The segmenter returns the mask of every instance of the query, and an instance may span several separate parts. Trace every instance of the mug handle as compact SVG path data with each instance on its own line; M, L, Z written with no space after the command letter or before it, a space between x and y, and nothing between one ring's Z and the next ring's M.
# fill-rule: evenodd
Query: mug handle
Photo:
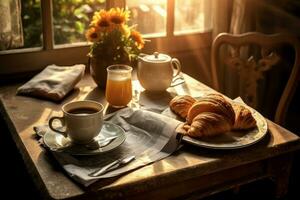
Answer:
M179 75L181 71L181 66L180 62L177 58L173 58L172 57L171 62L173 69L177 69L177 72L174 76L173 74L173 78Z
M49 125L50 129L64 136L65 137L67 137L67 133L66 131L62 131L57 129L54 127L53 127L52 123L53 125L54 120L59 120L63 127L65 123L65 118L63 117L51 117L49 121Z

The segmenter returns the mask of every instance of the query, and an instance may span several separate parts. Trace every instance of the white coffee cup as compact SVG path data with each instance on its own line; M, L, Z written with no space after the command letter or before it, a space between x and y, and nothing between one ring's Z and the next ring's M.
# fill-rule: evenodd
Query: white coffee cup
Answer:
M94 137L100 133L103 123L103 114L104 106L98 102L87 100L82 101L77 101L68 103L62 106L63 117L51 117L49 121L49 126L52 130L65 136L70 138L74 143L86 144L92 141ZM53 127L53 122L58 119L64 127L66 131L62 131L60 127L60 129Z

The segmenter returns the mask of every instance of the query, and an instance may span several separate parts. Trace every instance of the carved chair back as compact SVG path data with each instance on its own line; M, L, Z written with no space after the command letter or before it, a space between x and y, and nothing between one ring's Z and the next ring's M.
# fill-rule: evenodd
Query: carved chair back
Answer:
M256 109L257 103L257 92L261 78L262 80L266 72L271 70L274 66L279 67L278 63L286 62L277 51L283 46L281 45L288 45L294 49L294 61L288 77L288 80L279 99L278 104L276 108L274 120L277 123L283 125L284 123L287 110L296 89L300 74L299 66L300 62L300 46L297 38L286 34L276 34L268 35L256 32L251 32L243 34L235 35L227 33L222 33L217 36L213 42L211 58L212 70L213 85L216 90L220 91L220 85L218 75L221 76L218 72L218 65L222 62L227 67L236 69L239 79L239 90L240 96L242 96L247 103ZM248 56L251 53L258 53L251 50L251 45L258 46L260 50L258 59L255 55ZM222 61L217 61L220 57L222 46L226 46L225 52ZM249 47L247 50L247 58L241 55L245 47ZM270 79L272 82L279 81Z

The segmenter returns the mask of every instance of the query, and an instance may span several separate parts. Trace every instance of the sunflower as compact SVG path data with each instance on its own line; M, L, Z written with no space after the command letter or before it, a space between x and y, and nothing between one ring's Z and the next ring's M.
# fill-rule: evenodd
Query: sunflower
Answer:
M109 11L110 17L110 22L117 25L123 24L128 21L129 17L130 14L128 10L124 10L123 8L119 9L121 8L113 8Z
M88 56L97 58L98 59L102 59L108 62L115 59L119 62L123 62L128 59L132 60L136 59L140 52L140 50L145 46L145 41L142 37L140 33L135 29L136 25L131 26L129 27L127 23L129 19L129 11L121 8L112 8L107 11L103 9L97 12L95 12L91 22L89 28L85 34L88 41L93 43L90 50Z
M98 27L101 31L104 30L104 31L108 29L110 25L110 16L108 12L104 10L100 10L100 11L95 13L93 17L93 22L92 20L91 26Z
M111 25L108 32L110 32L114 30L117 30L122 33L122 34L125 38L129 38L131 34L130 31L130 27L129 29L128 25L124 24L117 24L119 25L115 24L111 24Z
M138 31L132 30L131 33L131 35L130 35L133 40L135 41L138 48L141 49L144 47L145 42L142 37L140 33Z
M92 27L89 29L88 30L85 35L88 41L93 42L98 42L100 39L100 33L98 29L99 28Z

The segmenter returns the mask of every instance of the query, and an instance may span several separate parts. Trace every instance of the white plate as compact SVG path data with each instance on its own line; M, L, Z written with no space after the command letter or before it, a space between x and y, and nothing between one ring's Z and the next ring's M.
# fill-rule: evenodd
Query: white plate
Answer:
M234 102L231 103L235 104L239 104L244 106L248 108L251 112L257 123L257 127L253 129L244 131L231 131L221 135L211 137L201 138L193 138L188 136L184 136L183 135L182 140L187 143L202 147L216 149L234 149L246 147L248 146L256 143L264 137L267 133L268 127L267 128L267 123L264 117L258 112L252 108L244 104L232 101Z
M44 143L49 149L53 151L57 151L69 153L73 155L94 155L102 153L107 152L116 148L122 144L125 140L126 139L125 132L121 127L115 124L107 122L104 122L101 130L99 134L94 139L95 141L107 138L108 137L117 136L119 136L110 143L108 145L101 148L93 149L88 148L84 145L73 144L70 139L71 138L65 137L60 134L50 130L46 132L43 138Z

